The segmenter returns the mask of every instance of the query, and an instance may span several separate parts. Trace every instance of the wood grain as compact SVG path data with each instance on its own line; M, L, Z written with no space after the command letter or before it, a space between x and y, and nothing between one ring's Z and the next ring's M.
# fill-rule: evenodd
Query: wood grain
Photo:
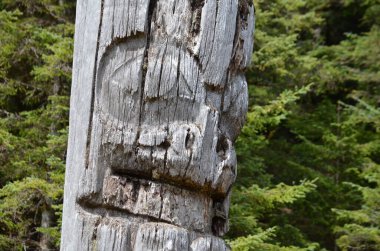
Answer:
M219 237L228 231L228 212L231 187L237 175L234 143L244 123L248 105L247 87L244 72L250 61L253 46L254 16L253 4L244 0L82 0L77 3L77 14L70 119L70 128L65 187L61 250L228 250L227 246Z

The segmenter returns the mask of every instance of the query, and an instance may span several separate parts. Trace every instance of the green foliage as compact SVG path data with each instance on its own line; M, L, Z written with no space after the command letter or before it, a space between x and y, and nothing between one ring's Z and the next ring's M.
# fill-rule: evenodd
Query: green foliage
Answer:
M0 150L0 250L33 250L40 249L42 236L49 236L50 248L59 247L60 221L62 206L65 154L66 150L69 102L68 94L70 90L73 37L73 25L71 21L73 14L73 1L67 1L61 6L55 1L15 1L1 0L0 6ZM47 227L41 227L44 211L51 215Z
M251 105L247 123L237 144L239 174L231 208L231 230L228 237L235 250L282 250L286 248L298 250L337 250L377 250L379 222L378 214L379 188L379 102L379 44L380 40L378 23L379 1L280 1L259 1L255 1L257 17L256 47L253 56L253 63L248 74ZM278 204L268 207L269 196L260 196L268 189L276 188L278 184L286 184L284 191L291 200L285 205ZM307 190L304 186L294 186L299 180L314 180L315 188ZM302 197L294 196L294 191L301 191ZM298 93L290 90L303 90Z
M257 250L264 251L311 251L320 249L318 244L310 244L307 248L303 248L291 246L283 247L276 244L271 244L270 242L275 235L274 232L274 228L265 231L256 235L250 235L246 237L242 237L235 240L229 243L233 250L240 251L253 251Z
M370 156L379 156L380 152L379 137L373 139L362 147L362 152L366 157L362 163L362 171L358 174L369 183L365 185L350 183L347 184L357 189L361 192L363 200L361 207L356 210L332 209L336 214L339 225L334 229L338 236L337 244L343 251L355 249L356 250L380 250L380 244L380 166ZM352 131L355 127L364 125L369 126L378 133L380 129L380 110L376 109L372 106L361 100L357 100L358 102L357 106L347 105L345 107L350 116L347 122Z
M30 231L33 227L38 226L38 218L41 211L50 209L51 205L54 201L62 198L63 190L59 183L52 183L43 179L33 178L25 178L25 179L11 183L3 187L0 191L0 210L1 214L0 221L0 225L5 226L1 230L8 233L12 238L2 235L2 239L6 240L8 238L8 242L11 243L14 249L26 240L30 240L31 244L29 245L39 245L33 243L34 235L39 234L36 232ZM58 233L56 230L56 236Z
M380 2L376 0L255 0L255 7L257 17L253 63L248 70L250 105L247 122L237 143L238 166L239 174L233 193L230 215L231 229L226 238L234 250L278 250L282 251L305 250L380 250L380 18ZM48 237L51 249L57 249L59 244L62 208L62 194L66 149L74 26L73 21L75 0L0 0L0 250L35 250L40 248L42 237ZM48 226L42 227L42 214L48 212L51 216Z
M315 189L315 181L302 181L300 185L293 185L291 186L281 183L271 188L261 188L256 185L246 188L235 189L233 197L233 203L231 207L231 213L232 215L230 219L233 227L239 227L231 231L236 234L240 232L246 234L254 233L258 230L254 228L259 225L258 218L273 211L278 209L286 211L286 206L300 199L305 198L307 194Z

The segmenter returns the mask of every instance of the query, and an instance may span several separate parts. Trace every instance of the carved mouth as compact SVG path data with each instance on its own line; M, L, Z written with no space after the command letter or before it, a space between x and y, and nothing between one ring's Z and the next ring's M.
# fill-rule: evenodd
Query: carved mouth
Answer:
M233 182L236 175L236 159L234 150L230 141L223 135L219 135L213 130L205 133L197 123L190 124L178 123L179 122L170 124L170 127L163 127L148 126L137 131L115 130L107 133L113 137L109 139L100 146L99 162L106 168L110 168L113 175L120 176L129 176L136 177L153 181L158 181L178 186L182 189L186 189L207 194L214 198L219 198L225 196ZM124 143L120 138L129 139L126 141L131 143Z
M167 223L197 232L221 235L227 231L228 199L229 189L235 178L235 154L230 141L218 133L217 125L218 117L217 113L205 107L193 124L188 121L176 121L166 126L162 126L146 123L136 128L127 128L118 120L99 117L99 127L96 135L103 135L97 149L98 154L92 156L93 164L88 165L99 170L98 175L93 177L98 185L82 193L77 202L85 211L107 217L111 214L127 219L143 219L147 221Z
M211 198L210 194L205 191L200 191L192 187L187 187L179 186L175 183L168 184L158 180L142 178L142 176L130 175L123 173L113 173L105 177L101 194L89 196L84 196L79 199L78 203L83 209L92 213L120 216L130 220L137 219L146 219L146 221L167 223L194 231L204 233L214 232L215 224L226 224L227 215L223 215L220 210L221 200Z

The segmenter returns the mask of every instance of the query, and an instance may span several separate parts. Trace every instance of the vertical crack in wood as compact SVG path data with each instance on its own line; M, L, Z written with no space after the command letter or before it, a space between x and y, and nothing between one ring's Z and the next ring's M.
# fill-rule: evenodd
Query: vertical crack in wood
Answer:
M74 182L80 189L67 196L76 196L75 223L79 225L76 232L66 234L65 239L76 243L67 245L63 250L90 250L161 250L228 250L220 236L228 230L228 214L231 186L236 176L236 156L233 145L244 118L247 88L243 73L248 61L249 49L251 45L252 15L244 18L237 12L239 0L226 1L216 0L97 0L93 10L85 13L97 22L78 22L78 31L92 32L88 43L91 53L84 51L76 56L87 57L82 63L89 61L88 68L77 65L78 71L85 70L86 75L76 83L75 93L81 93L85 98L85 110L75 122L83 138L80 145L80 178ZM79 87L85 77L87 89L82 91ZM68 165L72 169L76 167L78 162L77 158ZM81 117L85 117L89 125L81 126ZM73 216L66 216L65 221L70 226ZM73 110L80 110L81 104L74 104ZM241 27L246 19L248 27ZM75 46L84 46L78 42ZM247 11L252 14L252 7Z
M102 27L104 10L104 0L101 0L100 19L97 37L97 44L95 53L95 57L93 73L93 77L91 93L91 101L89 121L88 133L87 136L86 151L85 162L86 160L85 166L86 170L89 166L90 152L91 141L93 117L95 101L95 91L98 68L98 56L100 41Z
M159 0L151 0L149 1L148 12L146 38L146 47L143 60L142 78L141 85L142 83L141 90L141 94L140 98L141 102L140 109L138 125L138 129L134 144L136 146L141 133L141 129L140 129L142 121L142 117L144 113L145 104L144 97L145 86L146 76L148 69L148 62L149 52L151 41L151 29L153 17L155 13L153 12L156 10L157 2Z

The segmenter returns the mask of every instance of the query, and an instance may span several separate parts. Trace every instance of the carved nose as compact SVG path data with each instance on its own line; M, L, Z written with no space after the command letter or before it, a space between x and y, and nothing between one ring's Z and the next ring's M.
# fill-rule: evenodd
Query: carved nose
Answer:
M194 128L188 127L186 130L186 127L181 127L183 128L178 128L173 134L173 141L172 146L174 151L179 154L183 154L187 155L189 152L193 150L193 147L195 143L200 139L195 135Z
M170 149L179 155L182 154L187 154L188 152L193 150L193 146L198 144L199 138L199 129L194 126L190 125L183 126L179 125L169 130L166 128L154 128L152 127L142 131L139 137L138 142L140 146L153 147L163 148L166 149Z
M218 139L216 151L217 151L217 163L215 172L215 176L213 184L213 189L222 194L226 194L235 180L237 175L236 168L237 163L236 154L235 150L232 143L230 139L223 135L220 135Z

